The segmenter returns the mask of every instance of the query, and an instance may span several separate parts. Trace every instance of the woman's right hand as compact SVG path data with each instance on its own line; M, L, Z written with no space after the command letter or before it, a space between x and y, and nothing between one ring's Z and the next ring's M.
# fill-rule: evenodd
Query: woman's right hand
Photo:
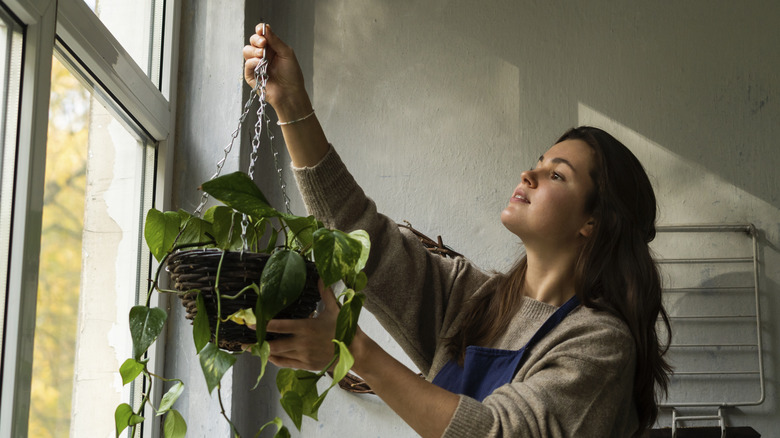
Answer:
M264 52L269 63L267 68L268 80L266 87L266 101L272 105L280 120L293 120L309 114L312 109L311 102L305 88L303 75L293 49L287 45L271 30L270 26L265 25L265 34L263 34L263 23L256 25L256 33L251 36L249 40L250 44L243 47L243 55L245 59L244 76L247 83L251 86L255 87L255 69L260 62Z

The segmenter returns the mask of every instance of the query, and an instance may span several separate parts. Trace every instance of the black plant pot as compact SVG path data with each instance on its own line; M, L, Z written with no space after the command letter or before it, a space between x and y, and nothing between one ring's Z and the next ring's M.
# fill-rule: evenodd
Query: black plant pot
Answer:
M186 318L192 320L197 313L196 298L198 293L189 291L197 288L204 297L212 336L215 332L217 313L217 302L214 285L222 251L215 249L181 251L171 255L168 259L166 268L170 275L173 288L184 293L180 297L187 312ZM251 289L236 299L224 299L224 297L234 295L252 283L259 284L262 272L270 255L248 252L236 252L230 251L225 253L219 280L219 292L223 298L221 304L221 313L223 320L228 316L243 308L254 309L258 296ZM275 318L280 319L296 319L307 318L315 310L320 297L317 284L319 276L314 263L307 261L307 277L303 291L296 301L278 313ZM241 344L251 344L257 342L256 332L243 325L228 321L220 323L219 348L231 351L241 351ZM270 340L280 336L274 333L268 333L266 339Z

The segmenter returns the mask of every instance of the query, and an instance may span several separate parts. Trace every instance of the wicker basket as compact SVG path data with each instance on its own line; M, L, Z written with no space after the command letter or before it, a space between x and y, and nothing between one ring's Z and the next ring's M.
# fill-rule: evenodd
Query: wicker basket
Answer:
M192 320L197 313L196 299L197 292L188 292L196 288L203 294L213 337L216 324L217 303L214 288L216 273L223 251L214 249L181 251L169 256L167 267L174 289L186 293L179 295L187 312L186 318ZM247 252L225 252L219 283L219 291L222 296L234 295L251 283L259 284L261 275L269 255ZM297 300L277 314L276 319L299 319L308 317L315 309L320 298L317 284L319 276L313 263L307 261L307 278L303 291ZM220 323L219 348L231 351L241 351L241 344L250 344L258 342L255 331L243 325L228 321ZM221 314L223 319L243 308L254 308L257 300L257 294L250 290L237 299L223 299L221 305ZM265 339L275 339L279 334L269 333Z

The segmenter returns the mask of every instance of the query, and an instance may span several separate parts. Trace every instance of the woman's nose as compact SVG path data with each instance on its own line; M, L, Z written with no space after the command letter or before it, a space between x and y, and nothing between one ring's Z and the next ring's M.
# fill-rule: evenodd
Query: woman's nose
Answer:
M537 179L536 181L536 176L533 170L527 170L521 173L521 181L527 185L532 188L536 187Z

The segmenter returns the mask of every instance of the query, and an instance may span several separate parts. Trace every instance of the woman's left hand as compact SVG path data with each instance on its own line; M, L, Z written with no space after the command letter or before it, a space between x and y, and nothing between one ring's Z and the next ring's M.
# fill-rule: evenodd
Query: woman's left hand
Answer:
M320 305L322 309L316 317L305 319L272 319L267 326L267 332L283 333L291 336L269 341L270 349L269 361L278 367L302 369L316 371L321 370L328 365L333 357L335 345L332 341L335 335L336 323L339 312L339 306L332 289L324 287L321 279L318 285L322 301Z
M358 328L349 349L355 360L352 369L365 380L379 397L384 401L423 437L441 437L448 426L459 403L460 397L423 379L390 355ZM324 369L333 357L335 347L331 341L334 337L339 308L338 303L331 289L325 289L321 281L319 286L324 308L317 318L293 320L271 320L267 326L268 332L287 333L292 336L270 341L270 361L280 367L318 371Z

